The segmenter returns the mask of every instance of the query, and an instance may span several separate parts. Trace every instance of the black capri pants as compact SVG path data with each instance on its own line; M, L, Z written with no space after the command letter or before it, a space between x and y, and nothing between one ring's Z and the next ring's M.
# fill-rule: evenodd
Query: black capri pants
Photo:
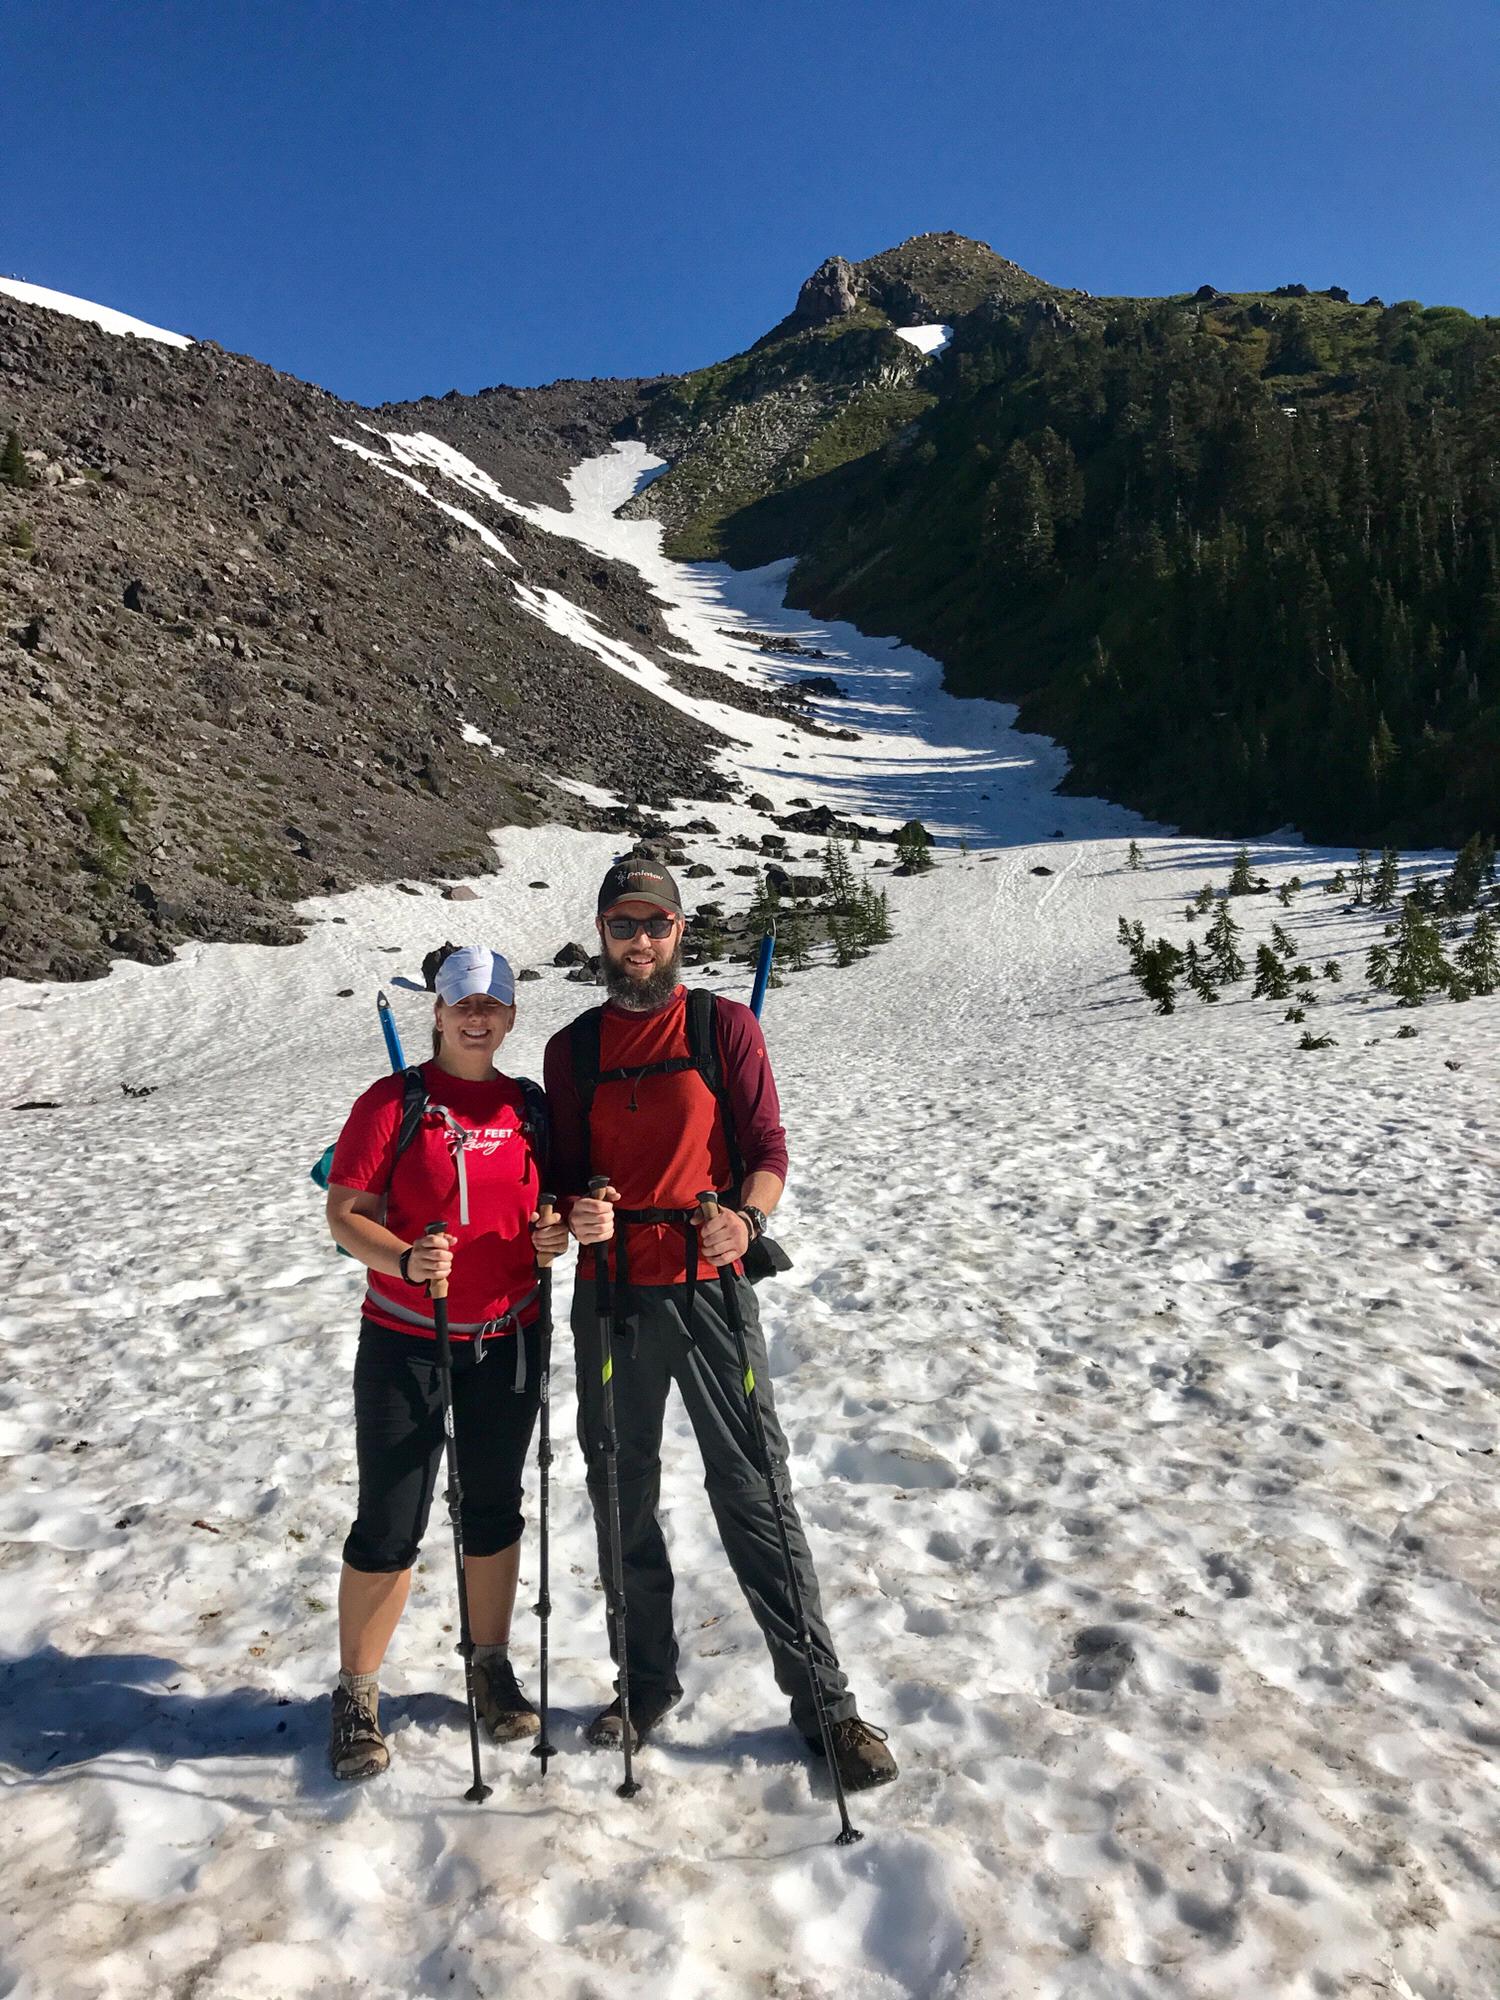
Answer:
M442 1467L444 1438L441 1395L434 1340L396 1333L363 1320L355 1365L354 1390L359 1487L358 1514L344 1545L343 1560L353 1569L368 1573L393 1573L412 1567L418 1554ZM484 1360L475 1363L471 1341L453 1341L454 1434L462 1501L461 1520L465 1554L480 1557L498 1554L518 1541L523 1529L522 1478L539 1404L538 1335L534 1325L519 1334L487 1343ZM526 1342L525 1387L516 1390L516 1338Z

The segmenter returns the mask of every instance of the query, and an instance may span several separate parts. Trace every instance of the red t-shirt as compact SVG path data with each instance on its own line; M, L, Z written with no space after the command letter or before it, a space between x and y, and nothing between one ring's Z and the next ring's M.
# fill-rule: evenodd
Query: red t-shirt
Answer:
M690 1068L637 1080L601 1081L594 1091L585 1146L582 1112L573 1078L570 1036L566 1028L547 1044L544 1072L552 1121L552 1172L560 1193L569 1198L582 1192L584 1150L591 1174L608 1174L625 1209L692 1208L704 1189L728 1190L732 1172L717 1101L696 1070ZM760 1025L749 1007L719 996L716 1011L720 1065L747 1174L763 1169L786 1179L787 1153L776 1088ZM638 1013L606 1004L601 1015L600 1072L688 1056L685 987L678 987L672 998L652 1013ZM650 1285L681 1284L685 1277L686 1247L683 1229L675 1224L633 1224L628 1226L627 1258L630 1281ZM700 1255L697 1276L709 1280L716 1268Z
M537 1282L529 1223L538 1203L539 1173L524 1119L524 1097L519 1085L506 1077L480 1082L456 1078L429 1061L421 1066L431 1103L423 1123L399 1161L394 1161L403 1101L403 1078L394 1074L382 1078L356 1100L336 1144L329 1185L387 1194L385 1225L406 1242L415 1241L431 1221L441 1220L456 1244L447 1300L451 1323L480 1322L509 1313ZM423 1289L370 1270L364 1313L376 1324L420 1337L431 1328L432 1305ZM444 1105L466 1134L464 1153L470 1220L461 1228L455 1139L432 1107ZM425 1327L381 1309L382 1297L423 1315ZM473 1338L454 1331L454 1340ZM522 1315L529 1323L534 1307Z

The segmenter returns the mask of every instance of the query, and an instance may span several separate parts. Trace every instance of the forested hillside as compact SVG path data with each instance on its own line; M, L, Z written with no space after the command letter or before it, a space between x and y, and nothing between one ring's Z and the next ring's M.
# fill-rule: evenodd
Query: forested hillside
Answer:
M1500 827L1500 322L1407 301L1392 306L1289 286L1274 294L1111 301L1064 293L989 298L957 314L944 353L910 365L910 385L890 383L890 336L866 293L798 342L810 384L829 379L833 352L882 345L885 375L851 400L875 432L849 445L850 398L748 497L721 478L718 504L684 518L680 490L642 496L668 519L676 548L750 564L797 552L790 601L914 641L944 660L951 688L1020 701L1023 724L1059 737L1073 757L1072 783L1205 833L1248 833L1285 823L1343 842L1453 843ZM796 408L796 374L782 349L756 353L759 375L777 358L781 400ZM674 408L720 394L721 367L673 390Z

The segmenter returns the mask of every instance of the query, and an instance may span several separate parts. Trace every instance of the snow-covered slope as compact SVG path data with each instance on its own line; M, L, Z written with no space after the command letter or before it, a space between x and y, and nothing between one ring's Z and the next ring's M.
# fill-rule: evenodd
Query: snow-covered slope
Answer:
M564 1344L557 1364L553 1645L559 1757L545 1781L525 1756L488 1752L495 1798L467 1806L448 1552L436 1528L385 1678L393 1773L351 1792L323 1772L337 1560L354 1488L347 1385L359 1282L327 1242L306 1170L382 1060L371 1000L460 919L454 907L381 889L328 901L298 948L202 947L81 989L0 984L0 1099L57 1101L4 1119L0 1525L6 1596L0 1750L6 1768L0 1949L14 2000L535 1995L663 2000L1242 2000L1468 1999L1500 1988L1492 1858L1500 1831L1493 1511L1497 1368L1496 1002L1424 1010L1413 1041L1351 975L1368 933L1315 892L1278 916L1312 952L1350 965L1319 1010L1338 1047L1304 1056L1275 1008L1236 999L1158 1019L1121 978L1117 914L1181 935L1180 904L1228 855L1054 790L1062 759L993 706L952 701L920 655L779 609L783 567L744 576L664 562L654 526L611 517L649 463L627 447L575 474L572 512L531 519L639 564L667 600L684 653L742 679L808 671L716 628L795 635L848 693L816 710L861 738L828 741L673 688L735 739L727 761L779 804L801 796L893 822L916 810L946 838L936 873L889 882L899 937L860 966L794 974L766 1008L794 1153L783 1231L797 1268L763 1292L777 1392L832 1621L866 1714L891 1728L902 1784L855 1806L866 1842L836 1851L830 1803L789 1732L757 1635L719 1557L687 1426L670 1421L664 1495L679 1575L686 1697L641 1759L634 1803L577 1730L609 1681ZM537 1073L544 1039L589 997L549 968L561 937L585 937L606 836L510 829L461 924L545 975L524 988L511 1066ZM365 447L463 510L504 500L435 439L373 440ZM716 804L693 853L733 866L728 839L765 821ZM1261 850L1271 879L1325 877L1335 859L1290 843ZM426 1000L394 992L408 1048L421 1044ZM522 1616L513 1653L529 1679L535 1620ZM614 644L603 655L643 686L646 663ZM1149 866L1121 867L1134 832Z
M185 348L193 344L187 337L152 325L111 308L12 278L0 278L0 291L22 303L41 307L93 323L104 331L118 335L131 335Z

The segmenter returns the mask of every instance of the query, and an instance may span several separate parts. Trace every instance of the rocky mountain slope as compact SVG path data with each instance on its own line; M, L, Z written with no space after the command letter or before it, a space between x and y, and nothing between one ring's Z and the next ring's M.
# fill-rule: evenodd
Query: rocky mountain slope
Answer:
M711 733L641 690L532 616L511 584L560 593L609 633L658 658L665 628L637 574L547 535L519 516L470 501L501 550L334 441L368 438L364 425L417 428L423 411L369 413L209 343L181 348L125 337L0 295L0 443L15 432L10 481L0 478L0 868L0 973L78 977L99 973L116 954L159 961L182 936L282 940L296 934L290 901L364 880L481 872L492 865L491 827L591 815L555 778L581 779L640 798L721 793ZM520 493L562 498L554 475L603 441L634 401L629 386L588 384L532 394L511 426L507 469ZM471 398L464 426L490 406L516 414L514 397Z

